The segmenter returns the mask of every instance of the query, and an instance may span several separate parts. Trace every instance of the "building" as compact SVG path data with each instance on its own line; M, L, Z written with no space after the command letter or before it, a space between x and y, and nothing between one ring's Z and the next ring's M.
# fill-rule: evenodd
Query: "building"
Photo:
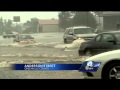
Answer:
M59 24L59 20L57 19L42 19L38 21L37 31L38 33L43 32L60 32Z
M105 30L117 30L117 25L120 21L120 12L110 11L105 11L107 12L102 12L102 14L98 15L98 21L100 25L100 29Z

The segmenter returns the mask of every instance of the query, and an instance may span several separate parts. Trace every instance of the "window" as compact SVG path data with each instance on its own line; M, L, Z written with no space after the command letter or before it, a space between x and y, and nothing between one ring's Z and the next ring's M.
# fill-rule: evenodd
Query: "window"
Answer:
M66 29L65 32L65 34L67 34L69 30L70 29Z
M74 30L74 33L77 34L93 34L93 32L91 28L78 28Z
M16 39L19 39L19 36L16 36Z
M23 35L22 37L22 35L18 37L21 39L26 39L26 36Z
M13 34L11 31L9 34Z
M68 34L71 32L73 33L73 29L69 29Z
M115 36L118 42L120 42L120 33L116 33Z
M72 32L72 29L69 29L69 32Z
M28 39L33 39L33 37L29 35L25 37Z
M113 41L114 39L114 37L110 34L103 34L101 41Z
M98 35L95 39L96 42L100 42L101 36L102 35Z

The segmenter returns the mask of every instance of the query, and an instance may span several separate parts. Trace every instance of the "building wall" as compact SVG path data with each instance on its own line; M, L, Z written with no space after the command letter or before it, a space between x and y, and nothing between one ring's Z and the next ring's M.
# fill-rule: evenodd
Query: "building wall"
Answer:
M104 22L103 21L103 17L100 17L100 24L99 29L102 30L103 30L103 26Z
M104 11L103 14L106 15L113 15L111 16L116 15L120 15L120 12L118 11L119 12L115 11Z
M105 16L103 17L104 19L103 23L104 22L103 24L104 30L117 30L117 23L120 22L120 16Z
M58 25L38 25L38 29L37 27L38 30L36 31L41 32L59 32L60 30Z
M98 25L97 28L99 30L103 30L103 17L100 17L99 16L95 17L96 20Z
M59 32L59 26L57 25L42 25L42 32Z

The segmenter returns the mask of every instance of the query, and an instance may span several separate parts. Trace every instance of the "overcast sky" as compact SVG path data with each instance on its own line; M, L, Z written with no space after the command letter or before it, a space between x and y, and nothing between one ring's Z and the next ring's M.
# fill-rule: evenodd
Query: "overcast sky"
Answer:
M46 12L27 12L23 11L25 12L0 12L0 17L2 17L4 19L9 19L13 20L13 16L20 16L21 18L21 23L23 23L27 21L28 20L30 20L30 18L34 18L35 17L39 19L49 19L53 18L58 19L58 12L51 12L53 11L49 12L45 11Z

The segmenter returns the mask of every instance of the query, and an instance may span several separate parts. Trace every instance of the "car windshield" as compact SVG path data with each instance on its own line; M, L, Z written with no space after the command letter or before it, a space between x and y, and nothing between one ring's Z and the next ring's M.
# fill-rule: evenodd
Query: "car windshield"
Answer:
M27 39L33 39L33 37L29 35L25 37L29 38Z
M24 35L19 36L20 39L26 39L26 36Z
M74 33L77 34L93 34L93 30L92 32L91 28L78 28L74 30Z
M28 35L22 35L18 37L21 39L32 39L32 36Z

